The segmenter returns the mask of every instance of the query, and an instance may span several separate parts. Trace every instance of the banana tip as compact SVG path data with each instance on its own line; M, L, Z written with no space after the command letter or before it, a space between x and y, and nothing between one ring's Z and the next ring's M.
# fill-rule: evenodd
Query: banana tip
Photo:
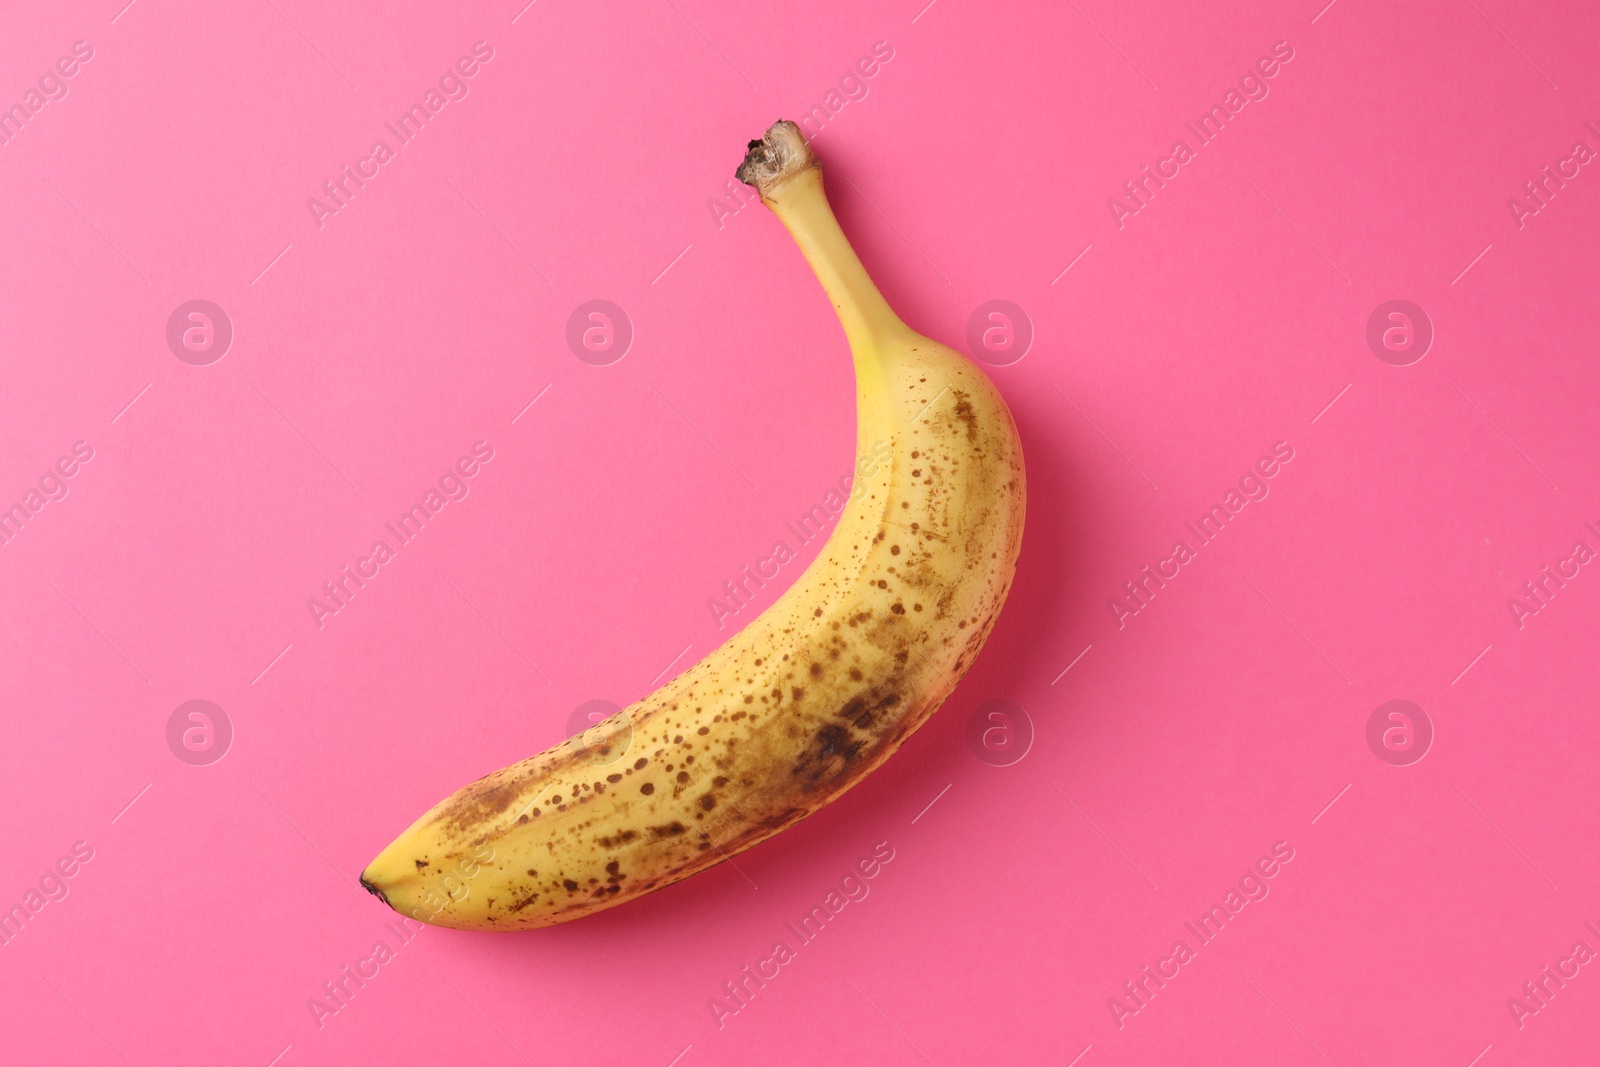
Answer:
M364 872L359 879L360 885L370 893L380 899L386 905L390 905L387 897L383 890L368 880Z

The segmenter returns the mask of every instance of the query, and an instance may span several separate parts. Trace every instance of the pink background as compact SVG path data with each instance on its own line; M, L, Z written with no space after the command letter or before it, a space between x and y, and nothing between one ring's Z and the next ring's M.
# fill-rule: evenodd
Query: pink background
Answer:
M449 4L76 0L0 12L0 104L18 101L80 39L94 55L0 151L0 505L16 504L80 440L94 456L0 551L0 663L4 663L0 907L20 902L79 840L94 854L0 951L4 1061L77 1064L668 1063L1552 1064L1593 1050L1600 968L1586 966L1521 1026L1506 1002L1600 927L1597 791L1600 576L1588 565L1521 628L1507 601L1600 527L1596 281L1600 175L1590 163L1522 227L1506 202L1581 140L1600 150L1599 14L1577 2L972 3L468 2ZM765 210L713 211L749 136L817 104L878 40L894 54L817 137L838 214L891 301L922 332L963 347L973 309L995 298L1024 308L1035 334L1025 358L990 371L1016 411L1029 461L1029 521L1015 590L988 648L949 704L879 775L802 826L703 876L579 924L519 935L422 931L320 1027L307 1002L385 938L391 913L352 884L365 862L423 809L466 781L558 741L583 701L630 702L722 641L705 603L851 467L854 403L841 332L788 238ZM306 604L480 439L495 459L346 606L319 628ZM1106 203L1280 40L1294 50L1269 87L1119 230ZM305 204L481 39L494 58L321 229ZM1295 458L1122 629L1109 602L1280 440ZM720 1025L709 1004L882 841L895 857L819 937ZM1295 858L1135 1015L1109 1007L1174 941L1280 840ZM568 315L597 297L625 308L636 335L624 359L594 367L567 348ZM1391 298L1420 304L1436 335L1421 361L1393 367L1367 347L1367 317ZM236 335L221 361L195 367L167 347L167 317L192 298L220 304ZM193 767L167 747L167 718L191 698L216 702L235 730L224 760ZM1368 717L1393 698L1418 704L1436 735L1423 760L1395 767L1368 748ZM969 718L990 699L1020 704L1036 735L1020 762L993 767L968 746Z

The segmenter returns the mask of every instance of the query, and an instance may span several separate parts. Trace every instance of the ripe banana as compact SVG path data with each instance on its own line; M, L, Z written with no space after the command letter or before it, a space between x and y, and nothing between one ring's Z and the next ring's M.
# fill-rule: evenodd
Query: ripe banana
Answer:
M833 303L853 353L857 390L857 470L850 498L821 554L785 594L726 644L655 692L574 738L468 785L427 812L377 857L362 875L362 884L399 912L442 927L506 930L552 925L608 908L690 876L771 837L837 798L885 761L945 700L981 649L1011 586L1023 527L1025 499L1023 456L1013 418L997 390L969 359L907 328L880 295L839 226L824 194L820 166L794 122L780 121L750 147L738 174L787 227Z

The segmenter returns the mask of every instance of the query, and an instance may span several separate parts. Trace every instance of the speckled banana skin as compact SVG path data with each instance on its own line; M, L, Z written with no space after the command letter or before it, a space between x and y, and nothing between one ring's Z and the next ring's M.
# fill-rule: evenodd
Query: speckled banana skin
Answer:
M435 806L382 852L363 873L362 883L402 914L445 927L508 930L553 925L614 906L702 871L781 831L834 800L884 762L945 700L978 654L1009 591L1022 534L1025 498L1023 457L1014 423L1002 398L981 371L961 354L913 332L894 314L865 273L828 206L816 160L793 123L778 123L751 150L739 172L790 230L838 311L856 363L859 461L850 499L823 551L787 593L723 646L663 687L576 738L482 778Z

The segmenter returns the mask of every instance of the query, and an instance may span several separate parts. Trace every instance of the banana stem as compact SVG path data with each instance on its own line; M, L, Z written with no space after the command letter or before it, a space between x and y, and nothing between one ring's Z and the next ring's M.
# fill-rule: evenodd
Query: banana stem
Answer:
M863 360L894 349L892 342L912 334L879 292L838 223L824 191L820 165L794 122L783 120L773 125L761 141L751 141L746 159L736 173L738 178L758 189L763 201L787 228L830 299L848 339L860 371Z

